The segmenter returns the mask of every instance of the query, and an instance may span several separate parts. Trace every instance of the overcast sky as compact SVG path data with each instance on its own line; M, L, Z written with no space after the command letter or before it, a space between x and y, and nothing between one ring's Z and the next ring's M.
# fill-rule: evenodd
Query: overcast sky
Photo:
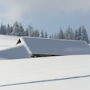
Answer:
M25 26L26 26L30 24L36 28L41 29L43 29L51 33L53 32L57 32L59 29L61 27L65 29L66 29L67 26L70 25L75 29L79 26L81 25L85 25L89 33L90 33L89 28L90 30L90 0L0 0L0 23L5 23L3 24L10 23L10 24L17 20L18 21L22 22Z

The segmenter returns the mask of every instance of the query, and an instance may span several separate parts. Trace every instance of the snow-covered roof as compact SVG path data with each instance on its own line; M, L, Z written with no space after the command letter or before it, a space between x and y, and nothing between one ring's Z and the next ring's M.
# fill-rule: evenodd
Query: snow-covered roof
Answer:
M79 76L85 76L90 75L90 55L76 55L74 56L59 56L55 57L33 58L29 59L11 60L1 60L0 63L0 86L5 85L11 84L10 86L6 86L0 87L0 90L90 90L90 77L86 77L86 78L81 77L81 79ZM65 80L59 80L53 81L47 82L49 81L44 82L28 83L27 82L40 81L45 80L59 79L61 78L76 77L74 76L78 77L77 76L80 78L74 78ZM21 83L17 85L16 83ZM27 83L25 84L24 84L25 82Z
M30 56L28 52L24 46L20 44L20 45L12 47L13 48L4 49L6 50L0 50L0 61L2 58L7 59L15 59L26 58L30 58Z
M90 47L86 42L75 40L59 40L47 39L35 38L23 37L21 38L17 41L22 43L16 45L16 44L15 42L15 46L9 48L4 50L0 50L0 58L15 59L25 58L29 58L33 56L51 56L55 55L53 56L58 55L75 55L86 54L90 54Z
M0 50L6 49L11 47L15 46L17 41L18 41L19 37L13 36L4 35L0 35Z
M40 54L43 55L70 55L85 54L90 54L90 48L88 44L86 42L77 40L59 40L47 39L35 38L23 37L19 40L21 40L21 44L23 42L25 46L26 48L27 46L28 52L29 50L31 54L34 55Z
M0 60L3 59L13 59L26 58L30 57L30 55L29 55L27 50L26 49L23 45L17 45L16 47L16 44L18 40L20 37L15 36L1 35L0 36Z

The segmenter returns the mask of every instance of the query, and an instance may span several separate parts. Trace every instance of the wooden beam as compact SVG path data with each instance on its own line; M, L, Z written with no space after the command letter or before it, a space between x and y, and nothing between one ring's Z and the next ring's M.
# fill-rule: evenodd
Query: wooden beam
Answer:
M33 54L32 57L44 57L55 56L63 56L61 55L56 55L44 54Z

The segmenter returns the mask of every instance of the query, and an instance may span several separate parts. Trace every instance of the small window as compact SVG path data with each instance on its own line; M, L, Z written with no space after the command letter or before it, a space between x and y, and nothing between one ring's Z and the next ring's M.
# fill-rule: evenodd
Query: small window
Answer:
M21 43L21 42L20 38L17 43L16 44L16 45Z

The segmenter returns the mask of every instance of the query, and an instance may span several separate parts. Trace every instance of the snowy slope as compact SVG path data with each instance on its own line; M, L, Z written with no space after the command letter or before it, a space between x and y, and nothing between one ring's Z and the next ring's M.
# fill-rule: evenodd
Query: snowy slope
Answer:
M36 54L36 56L40 54L41 55L57 55L55 56L60 55L86 55L84 54L88 55L86 54L90 55L90 48L88 44L86 42L74 40L59 40L47 39L35 38L25 37L21 37L19 40L19 37L9 36L1 36L0 47L1 48L0 51L0 59L4 58L9 59L17 59L30 58L31 56L35 56ZM16 45L16 44L20 39L21 41L21 43L20 43ZM5 50L2 50L3 49Z
M1 87L0 90L90 90L90 78L83 78L85 79L81 79L69 80L63 81L53 82L41 83L31 84L23 85L15 86L5 87Z
M64 40L56 39L58 40L51 39L35 38L27 37L24 37L20 38L21 42L25 43L22 45L27 45L24 47L28 47L29 51L33 52L31 53L35 55L35 54L38 55L36 54L51 55L79 55L86 54L90 54L90 48L88 44L86 42L78 40Z
M17 59L26 58L30 58L30 56L28 52L25 47L21 44L4 50L0 50L0 59L4 58L5 59Z
M19 37L13 36L1 35L0 36L0 50L6 49L16 45L17 40L18 42Z
M63 78L73 77L77 76L81 76L90 75L90 55L80 55L76 56L61 56L55 57L37 58L13 60L1 60L0 63L0 86L2 85L11 84L27 82L37 81L44 80L49 80ZM13 86L0 87L0 90L90 90L90 77L85 77L87 78L81 78L66 80L50 82L36 83L23 85Z

